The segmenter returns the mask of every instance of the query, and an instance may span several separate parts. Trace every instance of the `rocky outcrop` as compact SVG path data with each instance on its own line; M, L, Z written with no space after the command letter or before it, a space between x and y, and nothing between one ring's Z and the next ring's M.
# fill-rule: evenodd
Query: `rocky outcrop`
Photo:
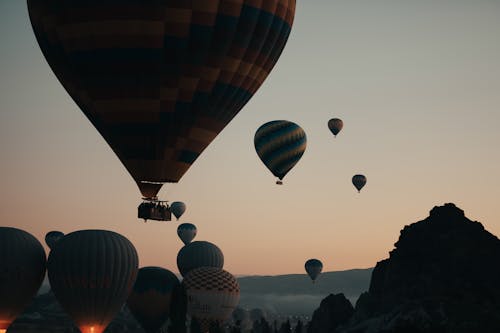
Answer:
M332 332L339 327L347 323L354 313L354 308L347 298L342 294L330 294L329 296L322 300L319 308L314 313L310 324L307 331L309 333L327 333Z
M500 333L500 240L484 229L481 223L472 221L465 217L464 212L453 204L445 204L444 206L434 207L426 219L404 227L388 259L378 262L373 271L369 291L361 295L356 304L355 310L347 325L324 332L347 333L431 332L448 333Z

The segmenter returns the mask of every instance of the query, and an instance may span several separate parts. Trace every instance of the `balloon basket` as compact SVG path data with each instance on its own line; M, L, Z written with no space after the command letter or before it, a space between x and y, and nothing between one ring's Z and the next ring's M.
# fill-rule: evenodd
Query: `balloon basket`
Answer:
M171 213L170 208L167 201L162 201L150 198L146 198L138 207L138 218L143 219L145 223L147 220L164 221L171 221Z

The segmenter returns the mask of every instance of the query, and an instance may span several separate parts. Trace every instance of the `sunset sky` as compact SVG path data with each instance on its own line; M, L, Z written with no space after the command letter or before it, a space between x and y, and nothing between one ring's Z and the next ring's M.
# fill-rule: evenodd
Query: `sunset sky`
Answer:
M235 274L268 275L303 272L303 263L310 258L322 259L325 271L372 267L378 261L387 257L403 226L425 218L433 206L453 201L470 219L480 221L492 233L500 235L500 15L500 0L298 0L295 21L287 46L273 71L260 89L238 115L203 153L178 184L165 185L160 194L161 199L186 202L188 208L181 220L198 226L198 239L216 243L225 254L225 269ZM0 8L0 225L17 227L32 233L42 242L46 231L60 230L66 233L81 229L105 229L119 232L131 240L138 250L141 266L162 266L177 273L176 256L182 244L176 234L177 222L143 222L136 217L140 193L131 177L109 147L58 82L41 53L32 31L25 0L1 0ZM264 122L284 118L298 124L307 132L308 146L301 160L279 186L255 153L253 142L255 130ZM335 139L328 129L327 121L334 116L344 120L344 129ZM355 173L364 173L369 181L359 195L352 185L351 178Z

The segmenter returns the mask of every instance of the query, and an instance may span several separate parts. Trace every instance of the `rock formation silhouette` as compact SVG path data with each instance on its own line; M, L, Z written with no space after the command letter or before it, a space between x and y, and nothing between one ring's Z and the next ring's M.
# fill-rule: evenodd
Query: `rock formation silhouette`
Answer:
M404 227L388 259L378 262L373 272L369 290L358 299L354 313L346 324L323 332L348 333L387 333L406 332L472 333L476 332L487 333L500 332L500 240L484 229L481 223L465 218L464 211L449 203L442 206L433 208L426 219ZM315 316L309 326L327 323L326 319ZM321 308L330 305L322 303L319 310L326 315L333 310Z

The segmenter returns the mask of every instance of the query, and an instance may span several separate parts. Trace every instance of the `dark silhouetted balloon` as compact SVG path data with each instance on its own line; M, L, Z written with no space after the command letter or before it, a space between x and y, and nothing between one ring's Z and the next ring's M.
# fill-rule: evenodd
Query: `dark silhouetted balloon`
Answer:
M365 185L367 181L367 178L363 175L359 174L352 176L352 182L356 189L357 189L359 193L360 191Z
M159 267L142 267L139 271L132 291L128 297L127 304L132 314L141 325L146 332L151 333L157 332L168 319L172 305L172 300L174 292L180 284L178 279L173 273L166 269Z
M239 302L240 294L240 290L239 285L235 277L227 271L213 267L201 267L201 268L191 270L184 279L182 283L186 291L188 303L187 306L187 313L199 323L203 332L208 332L211 323L217 322L221 324L229 318Z
M307 143L306 135L303 129L295 123L284 120L277 120L266 123L259 127L255 134L254 141L254 146L259 157L269 170L278 178L277 184L282 184L282 179L296 164L300 159L305 151Z
M43 247L35 237L28 233L19 229L8 227L0 227L0 331L6 330L15 319L25 308L39 289L45 275L46 267L46 255Z
M323 265L321 261L317 259L310 259L306 261L305 265L305 269L307 273L313 282L315 282L315 281L322 271Z
M342 120L337 118L332 118L334 119L330 119L328 123L328 127L330 130L334 135L336 137L337 134L342 130L343 126L343 122Z
M172 213L176 218L178 220L184 213L186 209L186 207L185 203L176 201L177 202L173 202L170 206L170 209Z
M197 229L195 225L190 223L183 223L179 225L177 229L177 233L179 237L185 245L189 244L195 237L197 233Z
M101 230L83 230L70 233L63 237L49 254L48 265L48 275L52 290L60 304L73 320L82 333L102 333L124 304L134 284L138 270L138 258L136 250L130 241L123 236L114 232Z
M215 245L206 241L195 241L181 248L177 256L177 264L179 271L183 277L192 270L201 267L214 267L222 269L224 264L224 256L221 250Z
M64 233L63 233L59 231L51 231L47 233L45 237L45 241L47 245L51 249L53 249L54 245L63 237L64 237Z
M144 197L154 198L163 183L178 181L202 152L245 105L262 84L281 55L291 30L295 11L295 0L282 0L180 1L108 0L94 1L28 0L28 8L32 26L41 49L56 76L87 117L111 147L138 185Z

